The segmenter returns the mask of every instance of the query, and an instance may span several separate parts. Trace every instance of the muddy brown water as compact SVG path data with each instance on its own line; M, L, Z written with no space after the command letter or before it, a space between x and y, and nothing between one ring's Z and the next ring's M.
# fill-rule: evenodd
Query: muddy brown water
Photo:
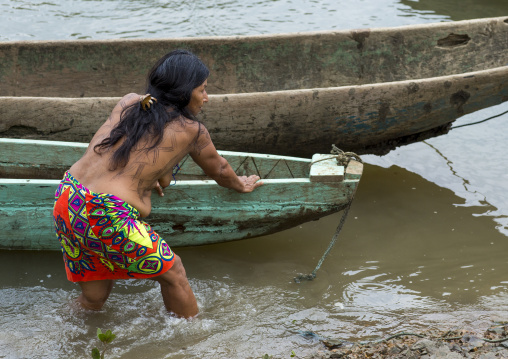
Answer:
M508 320L508 140L508 107L507 103L460 118L447 135L397 149L384 156L362 156L367 165L354 202L338 241L311 282L295 283L293 277L313 270L335 232L341 213L270 236L223 244L175 249L183 260L202 312L196 320L188 321L167 317L157 287L149 281L118 281L103 311L89 314L73 304L78 288L66 280L61 255L56 252L0 251L0 358L85 358L98 343L95 337L97 328L112 329L117 335L109 354L109 358L259 358L266 354L288 359L293 351L300 359L323 346L318 339L302 335L307 330L326 337L356 341L382 338L402 330L416 332L433 327L472 330L481 334L494 320ZM0 40L129 37L151 36L172 31L180 36L245 34L373 26L382 26L473 18L480 8L484 17L508 14L508 4L503 0L489 2L492 13L486 14L481 1L468 1L468 11L455 0L447 2L457 5L442 8L429 1L369 0L354 5L317 1L204 2L195 5L185 2L177 6L155 1L74 1L74 13L62 2L1 1ZM162 18L176 11L183 17L175 23ZM475 125L458 127L485 120Z

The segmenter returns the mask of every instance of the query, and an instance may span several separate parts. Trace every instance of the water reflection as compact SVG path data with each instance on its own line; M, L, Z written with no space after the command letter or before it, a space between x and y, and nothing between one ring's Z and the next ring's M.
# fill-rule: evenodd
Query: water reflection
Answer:
M508 166L508 159L504 154L508 153L508 143L505 139L508 102L500 105L485 109L458 119L449 134L422 142L400 148L381 158L373 156L366 157L370 163L382 166L398 165L418 174L444 188L448 188L465 201L456 203L457 206L477 206L474 216L490 216L497 224L497 228L503 235L508 235L508 174L506 170ZM463 126L471 123L476 123L471 126Z
M365 175L338 241L318 272L314 281L297 284L292 280L297 274L311 271L325 250L341 217L340 213L275 235L223 244L177 249L185 264L201 309L200 319L190 322L168 317L164 311L158 288L150 281L118 281L104 310L98 313L87 313L75 307L72 299L78 295L77 287L66 281L60 254L55 252L0 252L0 272L14 274L0 279L0 350L15 353L14 357L32 357L36 350L46 352L48 357L78 357L97 344L94 338L97 327L115 329L119 334L114 352L115 357L136 358L148 353L151 357L170 358L214 357L255 358L265 354L285 356L297 349L300 356L320 346L319 340L302 336L302 331L312 331L322 336L361 340L380 337L404 329L419 330L435 324L446 317L455 325L488 324L488 318L501 316L499 305L507 293L505 271L508 242L486 216L474 217L477 207L453 206L463 201L449 189L441 188L418 175L396 166L386 168L367 164Z
M478 18L502 16L508 13L508 3L503 0L463 0L459 2L453 1L431 0L400 0L400 3L411 8L411 9L408 13L424 17L433 16L436 18L442 17L455 21Z
M248 0L244 1L234 0L223 2L212 0L201 2L133 1L118 0L102 1L77 0L72 2L60 0L51 2L14 0L10 1L0 1L0 10L2 14L0 25L0 41L27 40L84 39L188 37L220 35L246 35L308 31L346 29L368 27L383 27L446 20L445 17L428 16L410 13L412 8L395 0L363 0L360 7L354 2L339 2L292 0Z
M368 27L387 27L423 23L499 16L508 11L508 4L503 0L471 0L459 1L419 0L363 0L360 7L356 2L338 2L295 0L248 0L244 1L232 0L223 2L212 0L201 2L171 2L156 0L134 1L119 0L99 1L76 0L71 2L62 0L46 1L0 0L2 19L0 23L0 41L27 40L84 39L188 37L205 36L247 35L307 31L350 29Z

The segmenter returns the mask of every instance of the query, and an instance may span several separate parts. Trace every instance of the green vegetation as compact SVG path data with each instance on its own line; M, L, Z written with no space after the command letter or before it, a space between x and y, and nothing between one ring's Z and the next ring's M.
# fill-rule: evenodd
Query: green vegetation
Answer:
M104 359L104 355L107 349L108 349L108 346L116 337L115 333L114 335L111 330L107 330L104 334L99 327L97 330L97 335L98 339L102 342L102 352L100 352L100 351L97 347L93 348L91 353L93 359Z

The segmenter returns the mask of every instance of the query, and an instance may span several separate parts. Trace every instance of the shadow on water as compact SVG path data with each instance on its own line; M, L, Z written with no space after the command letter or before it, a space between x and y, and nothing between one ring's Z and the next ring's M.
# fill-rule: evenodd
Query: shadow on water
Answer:
M382 157L372 156L364 156L367 162L385 167L397 165L417 174L441 187L450 189L459 197L465 200L461 203L457 202L456 206L470 206L479 208L475 216L486 216L492 218L496 224L496 228L507 237L508 235L508 174L506 170L508 166L508 143L506 139L506 126L508 102L464 116L457 120L452 129L447 135L433 138L421 142L399 148Z
M177 248L176 252L182 257L201 309L199 319L190 322L168 317L164 311L157 287L150 281L118 281L104 310L98 313L88 313L76 308L72 301L78 295L77 286L66 281L60 253L54 252L0 252L0 272L7 273L0 280L0 352L14 353L12 358L31 357L37 352L47 353L47 357L62 356L79 357L96 345L95 332L97 327L112 329L119 334L111 357L134 358L144 355L160 358L194 358L211 357L256 358L266 353L287 356L295 348L302 355L320 347L319 341L298 335L300 331L310 330L320 335L355 340L385 336L402 329L418 330L432 325L486 328L492 319L502 317L507 295L505 271L508 239L493 228L491 219L483 216L475 217L478 208L456 206L463 200L452 192L398 166L384 167L366 165L364 177L338 241L313 281L296 284L292 279L298 274L312 271L334 234L341 213L274 235L235 242L197 247Z

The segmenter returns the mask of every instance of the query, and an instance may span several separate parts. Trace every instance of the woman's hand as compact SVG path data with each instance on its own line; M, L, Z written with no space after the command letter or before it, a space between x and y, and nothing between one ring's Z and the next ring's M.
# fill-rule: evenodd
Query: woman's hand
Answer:
M155 189L161 197L164 196L163 190L162 186L161 186L159 181L157 181L155 188Z
M252 175L248 177L246 176L238 176L238 177L240 181L243 185L243 189L238 191L238 192L242 193L246 193L251 192L255 189L263 184L263 183L264 182L260 181L260 177L256 175Z

